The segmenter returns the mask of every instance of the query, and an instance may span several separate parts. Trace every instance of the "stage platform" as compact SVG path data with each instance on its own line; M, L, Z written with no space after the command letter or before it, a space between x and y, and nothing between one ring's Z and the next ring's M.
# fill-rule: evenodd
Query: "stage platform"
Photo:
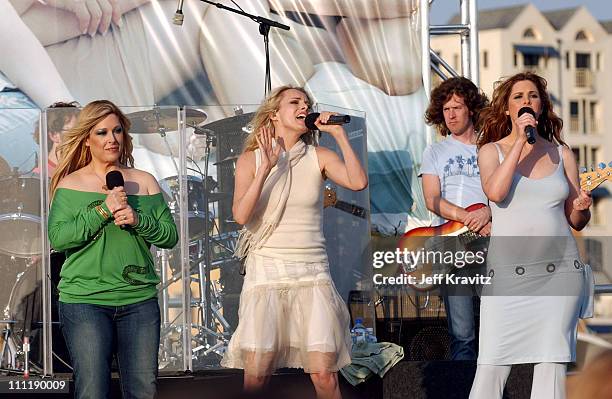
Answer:
M402 361L387 373L384 379L374 377L365 383L354 388L340 376L341 392L344 399L467 399L476 368L475 362L451 361L432 361L426 362ZM242 398L281 399L314 399L315 395L309 376L299 371L285 370L271 377L269 390L259 395L251 396L242 393L242 372L235 370L222 370L220 371L200 371L189 374L160 372L158 395L159 399L237 399ZM509 378L504 399L529 399L533 367L529 365L514 366ZM1 394L1 398L62 399L72 398L73 394L39 394L23 393L21 394ZM111 392L113 398L121 398L119 382L117 376L113 375ZM71 375L61 374L57 378L70 379ZM1 376L0 381L6 381L9 377ZM71 381L70 392L75 392Z

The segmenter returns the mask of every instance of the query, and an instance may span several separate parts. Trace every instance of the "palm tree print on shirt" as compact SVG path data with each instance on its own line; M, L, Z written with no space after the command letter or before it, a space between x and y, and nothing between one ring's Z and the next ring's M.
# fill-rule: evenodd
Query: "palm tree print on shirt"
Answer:
M444 173L444 176L451 176L462 175L470 177L479 176L479 170L475 154L467 158L462 155L458 155L450 158L449 157L443 169Z

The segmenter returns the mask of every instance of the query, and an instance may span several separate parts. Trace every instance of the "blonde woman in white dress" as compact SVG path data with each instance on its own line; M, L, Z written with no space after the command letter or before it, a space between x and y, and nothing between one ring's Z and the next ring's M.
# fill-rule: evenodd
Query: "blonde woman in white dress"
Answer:
M351 146L342 126L325 125L332 113L322 112L315 125L336 140L343 159L331 150L316 146L313 133L304 124L311 102L303 89L284 86L274 90L259 108L252 122L254 131L247 139L244 152L237 161L233 210L234 219L243 226L236 253L246 260L246 274L240 300L239 323L222 363L223 367L244 368L244 389L253 392L264 387L272 373L279 368L302 368L311 376L318 398L340 399L337 371L350 362L350 344L349 317L346 305L337 292L330 275L322 228L322 185L326 178L348 189L361 190L367 186L367 176Z

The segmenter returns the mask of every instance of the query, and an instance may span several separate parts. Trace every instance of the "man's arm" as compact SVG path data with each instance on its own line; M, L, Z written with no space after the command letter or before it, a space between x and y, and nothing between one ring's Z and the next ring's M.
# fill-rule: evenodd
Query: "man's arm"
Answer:
M444 219L462 222L469 213L462 208L453 204L441 197L441 183L439 178L437 175L429 174L422 174L422 187L427 209Z
M427 208L432 212L445 219L461 222L471 230L477 232L486 227L485 231L481 231L485 235L489 235L489 224L491 216L490 210L489 206L469 212L462 208L453 204L441 197L441 184L438 176L430 174L422 174L422 182L423 192Z

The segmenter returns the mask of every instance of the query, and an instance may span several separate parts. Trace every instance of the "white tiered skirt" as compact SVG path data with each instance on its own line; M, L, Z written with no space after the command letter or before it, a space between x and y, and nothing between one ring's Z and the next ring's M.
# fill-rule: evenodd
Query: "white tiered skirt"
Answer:
M257 376L271 375L277 368L303 368L306 373L335 372L351 362L350 356L351 340L349 326L350 321L346 305L338 293L330 277L328 262L311 262L291 261L258 255L251 253L247 259L245 279L241 293L239 311L239 324L229 343L228 349L221 363L224 367L244 369L246 374Z

